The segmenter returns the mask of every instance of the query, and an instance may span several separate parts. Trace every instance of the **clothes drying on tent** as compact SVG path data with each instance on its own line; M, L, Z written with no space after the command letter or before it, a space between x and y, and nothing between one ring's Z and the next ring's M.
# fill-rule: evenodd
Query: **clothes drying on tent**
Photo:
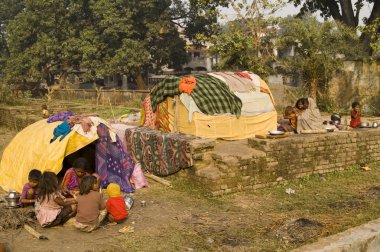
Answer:
M76 131L72 130L60 141L50 142L54 129L63 122L59 121L49 123L44 119L30 125L18 133L12 140L5 149L3 153L0 165L0 186L5 190L16 190L20 192L27 181L30 170L37 169L42 172L46 171L50 171L57 174L61 171L65 157L77 151L94 142L96 143L95 161L96 165L95 169L101 177L102 186L106 186L112 182L118 183L124 192L128 193L134 190L130 182L131 175L134 169L134 163L123 144L113 131L102 123L103 119L96 117L94 120L98 123L97 132L88 136L83 136ZM97 141L100 135L102 140Z
M275 101L268 85L257 75L251 72L245 71L243 72L216 72L204 74L195 74L196 84L190 94L186 93L179 93L178 83L181 77L171 76L166 78L155 86L149 95L145 98L142 109L141 126L157 129L165 132L180 133L201 137L210 138L219 138L233 140L253 137L257 134L266 134L268 131L277 129L277 113L275 109ZM205 111L203 106L211 104L208 99L214 95L218 97L221 93L212 88L210 88L204 93L200 92L201 88L216 87L215 85L207 83L223 83L221 90L232 95L233 99L225 99L224 102L229 103L233 109L227 110L222 109L210 112ZM239 106L238 114L234 109ZM239 101L234 105L231 101ZM174 96L179 95L180 100ZM205 80L213 80L210 82Z
M142 169L161 176L166 176L178 172L180 169L192 166L192 160L190 150L190 141L195 138L181 134L165 133L161 131L151 129L143 127L131 128L126 130L127 147L133 157L141 163Z
M239 117L241 112L242 103L240 99L230 91L229 87L222 81L214 77L207 74L194 74L197 83L191 93L191 96L203 114L212 115L217 114L230 113ZM155 86L151 92L150 97L153 111L156 112L157 106L168 97L172 97L180 94L179 85L181 78L176 76L171 76L166 78Z

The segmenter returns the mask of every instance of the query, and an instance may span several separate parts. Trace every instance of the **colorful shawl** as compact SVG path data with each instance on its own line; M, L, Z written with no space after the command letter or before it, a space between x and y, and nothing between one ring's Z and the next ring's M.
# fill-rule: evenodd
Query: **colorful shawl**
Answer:
M66 121L69 117L75 115L70 111L63 111L65 112L56 113L51 116L47 119L47 122L50 123L58 121Z
M135 192L130 182L130 178L132 173L134 169L135 164L131 157L127 152L127 150L120 140L118 136L116 136L116 142L112 142L110 138L110 134L108 128L102 123L97 127L97 131L99 138L96 143L96 173L100 175L101 187L107 187L109 183L114 183L119 184L122 192L129 193Z

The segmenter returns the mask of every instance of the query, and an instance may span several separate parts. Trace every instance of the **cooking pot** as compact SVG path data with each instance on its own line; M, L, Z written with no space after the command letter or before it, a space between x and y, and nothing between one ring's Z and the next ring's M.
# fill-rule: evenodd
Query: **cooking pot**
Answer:
M378 127L378 123L377 122L373 122L372 126L373 128L377 128Z
M9 208L10 207L17 207L19 202L20 197L20 193L19 195L15 190L10 190L8 193L8 194L5 198L7 202Z
M331 116L331 121L332 121L334 125L340 124L341 120L341 115L337 113L333 113Z

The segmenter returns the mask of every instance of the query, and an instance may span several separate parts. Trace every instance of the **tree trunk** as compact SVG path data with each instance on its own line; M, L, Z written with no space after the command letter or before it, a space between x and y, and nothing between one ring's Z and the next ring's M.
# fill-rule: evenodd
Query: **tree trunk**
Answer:
M310 97L314 99L316 102L317 100L317 92L318 80L316 79L312 79L310 83L310 87L309 92Z
M142 75L141 70L139 70L136 76L136 81L138 90L146 90L146 86Z
M50 73L46 73L44 79L46 80L46 84L49 86L54 85L54 74Z
M62 86L66 86L67 82L66 83L66 79L68 75L68 73L66 72L64 72L60 74L59 81L59 85Z
M353 9L352 5L351 0L339 0L341 8L342 14L342 19L343 21L347 26L355 28L357 25L356 20Z

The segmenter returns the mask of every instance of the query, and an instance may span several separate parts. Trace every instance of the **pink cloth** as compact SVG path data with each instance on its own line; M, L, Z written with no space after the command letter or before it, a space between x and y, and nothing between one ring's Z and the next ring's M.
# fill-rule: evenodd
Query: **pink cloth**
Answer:
M37 201L35 210L37 219L42 227L44 227L48 225L56 219L58 215L61 211L63 207L57 204L54 200L59 197L63 199L65 198L58 192L49 195L45 198L43 202Z
M134 184L136 189L139 189L144 187L148 187L148 184L143 173L141 168L141 164L136 162L134 170L131 176L131 178Z

